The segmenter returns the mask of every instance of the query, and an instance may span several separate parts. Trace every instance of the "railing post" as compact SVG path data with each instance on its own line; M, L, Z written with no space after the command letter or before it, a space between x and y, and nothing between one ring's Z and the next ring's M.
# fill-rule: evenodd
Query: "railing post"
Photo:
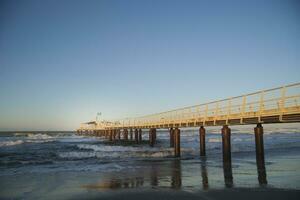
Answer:
M246 104L246 96L243 96L242 103L242 107L240 115L240 124L243 124L243 119L245 114Z
M260 100L259 113L258 120L260 124L261 121L261 115L263 114L264 108L264 92L263 90L260 94Z
M285 111L285 104L286 88L285 86L281 88L281 94L280 109L280 115L279 120L282 121L282 117Z

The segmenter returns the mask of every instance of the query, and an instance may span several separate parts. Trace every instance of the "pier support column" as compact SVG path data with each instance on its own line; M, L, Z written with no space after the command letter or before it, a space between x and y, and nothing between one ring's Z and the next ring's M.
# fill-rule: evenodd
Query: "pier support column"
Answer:
M170 147L174 147L174 129L172 128L171 127L169 132L170 138Z
M121 133L120 129L117 129L117 138L120 142L121 138L121 134L120 131Z
M230 127L229 129L228 125L224 125L222 129L222 141L223 157L223 161L229 161L231 162L231 132Z
M230 188L233 184L232 170L231 159L231 129L227 126L229 125L224 125L222 129L222 140L223 158L223 167L225 183L225 186Z
M200 156L206 156L206 152L205 141L205 129L202 125L199 130L200 144Z
M138 135L138 129L135 129L135 135L134 133L135 137L135 141L138 145L139 142Z
M128 130L126 129L124 129L123 133L123 137L125 141L128 141Z
M114 142L116 138L116 130L114 128L112 131L112 138Z
M174 139L175 137L174 141L175 143L174 147L175 153L175 157L180 157L180 129L176 127L174 131Z
M149 143L152 148L156 142L156 129L155 128L151 128L149 131Z
M138 134L138 142L141 143L142 141L142 129L139 129Z
M256 153L256 162L257 166L258 178L259 184L267 184L266 173L264 155L264 150L263 133L263 129L262 124L259 123L254 129L255 135Z
M134 130L130 129L130 139L132 142L133 138L133 131Z
M113 130L109 130L109 141L112 141L113 139Z

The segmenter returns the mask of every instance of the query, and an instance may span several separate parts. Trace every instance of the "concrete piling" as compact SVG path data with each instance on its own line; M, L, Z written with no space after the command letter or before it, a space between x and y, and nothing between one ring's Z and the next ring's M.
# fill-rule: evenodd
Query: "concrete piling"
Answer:
M115 130L117 131L117 138L120 142L121 138L121 134L120 131L121 133L120 129Z
M133 138L133 131L134 130L130 129L130 139L132 142Z
M231 161L231 129L227 126L229 125L224 125L222 129L222 141L223 159L223 169L225 182L225 186L230 188L231 186L232 188L233 182L232 170Z
M138 142L141 143L142 141L142 129L139 129L138 132Z
M223 157L223 161L229 161L231 162L231 132L230 128L226 125L224 125L222 129L222 141Z
M263 129L262 124L259 123L254 129L255 136L256 154L256 162L257 166L258 178L259 184L267 184L266 171L265 167L264 152L263 132Z
M180 157L180 129L176 127L174 132L174 136L175 140L174 139L175 144L174 147L175 153L175 157Z
M126 129L124 129L123 133L123 137L125 141L128 141L128 130Z
M155 128L151 128L149 131L149 143L151 147L153 147L156 141L156 129Z
M174 129L172 128L171 127L169 131L170 139L170 147L174 147Z
M138 134L138 129L135 129L135 133L134 131L135 135L134 133L135 138L135 142L138 144L139 143Z
M113 139L113 130L108 130L109 134L109 141L112 141Z
M200 144L200 156L206 156L205 140L205 129L202 125L199 130Z

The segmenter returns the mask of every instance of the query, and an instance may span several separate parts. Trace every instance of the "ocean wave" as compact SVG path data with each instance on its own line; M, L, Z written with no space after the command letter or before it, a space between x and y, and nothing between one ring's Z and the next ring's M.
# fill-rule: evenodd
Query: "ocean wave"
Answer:
M210 138L209 137L208 142L214 143L218 143L223 141L222 140L221 138Z
M119 152L121 151L110 152L106 151L102 152L98 151L89 151L81 152L77 151L63 152L58 153L58 157L65 159L77 159L98 158L105 158L109 159L118 158L158 158L173 157L174 155L174 151L171 147L163 150L147 150L131 151L127 151ZM180 153L187 154L194 154L197 152L193 149L189 148L182 148Z
M141 151L141 148L135 147L131 147L115 146L107 146L92 144L77 144L79 145L75 145L80 149L83 149L96 151L107 152L115 152L132 151Z
M43 140L48 139L46 140L50 139L52 139L55 138L51 136L46 134L40 134L42 133L34 134L30 133L26 136L29 138L33 140Z
M22 140L17 140L15 141L1 141L0 143L0 147L11 146L18 145L24 143L24 141Z

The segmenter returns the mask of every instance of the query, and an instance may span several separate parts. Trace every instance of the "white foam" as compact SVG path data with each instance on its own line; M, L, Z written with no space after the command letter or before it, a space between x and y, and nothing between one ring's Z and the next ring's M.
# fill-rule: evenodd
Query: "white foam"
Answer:
M209 137L208 142L214 143L218 143L222 141L222 139L220 138L210 138Z
M33 140L40 140L49 139L53 139L53 137L46 134L39 134L41 133L37 134L34 134L30 133L29 135L28 133L28 138L32 139Z
M114 146L107 146L91 144L79 144L76 146L80 149L85 149L97 151L106 152L115 152L132 151L141 151L141 148L133 147Z
M24 142L21 140L17 140L15 141L1 141L0 143L0 147L7 146L12 146L21 144Z

